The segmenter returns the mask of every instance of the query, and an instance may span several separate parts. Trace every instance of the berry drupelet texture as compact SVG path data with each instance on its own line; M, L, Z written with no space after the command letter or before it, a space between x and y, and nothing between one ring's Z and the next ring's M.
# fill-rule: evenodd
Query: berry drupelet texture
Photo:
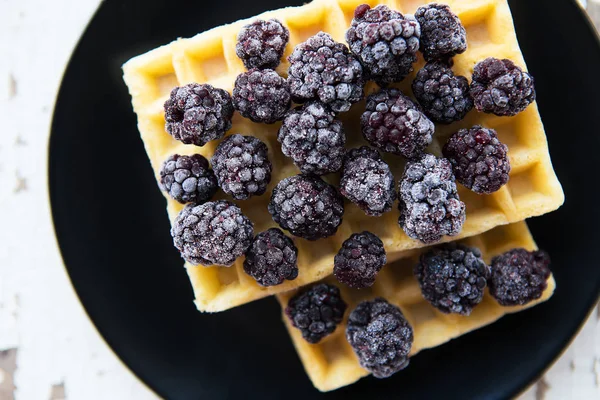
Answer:
M326 336L334 332L337 326L342 320L345 311L347 306L341 296L339 289L335 286L327 284L318 284L306 291L298 294L291 298L285 310L286 314L290 320L292 325L300 330L304 339L310 343L317 343Z
M408 236L421 241L427 245L439 241L444 235L455 236L461 231L465 218L465 205L459 198L450 162L443 158L439 159L430 154L425 154L420 159L407 162L404 173L399 185L399 207L400 211L399 224Z
M276 228L272 228L257 235L246 253L246 257L243 266L246 273L251 276L262 286L273 286L281 284L286 280L294 280L298 275L297 258L298 254L298 250L291 239L285 235L282 231Z
M334 275L339 282L343 283L352 288L360 289L372 286L378 273L386 263L386 253L381 239L369 231L365 231L357 234L352 234L348 239L344 241L341 248L334 258Z
M171 91L169 99L164 103L166 125L165 129L174 138L186 144L192 144L203 147L207 142L222 138L226 131L231 128L231 121L234 111L230 95L225 90L219 89L207 84L190 83L184 86L175 88Z
M205 203L201 205L191 203L185 206L175 219L171 231L175 247L180 251L183 258L191 264L231 266L236 259L244 254L252 242L253 236L253 223L244 215L239 207L228 201L220 200Z
M444 59L448 59L458 54L465 52L467 47L467 42L466 31L460 20L450 9L447 5L443 4L432 3L418 8L414 14L421 27L421 32L420 49L426 61Z
M545 251L528 251L522 248L516 248L497 256L492 259L492 273L489 283L490 294L503 306L510 306L523 305L540 298L547 287L547 281L551 274L549 267L550 263L550 257Z
M349 150L345 155L340 183L340 191L343 196L354 203L368 215L373 216L381 216L382 214L391 210L393 203L396 198L396 194L394 178L387 163L383 161L378 151L367 146Z
M291 104L291 97L287 81L271 69L260 70L258 69L253 69L239 75L236 80L232 95L234 108L239 111L243 117L248 118L254 122L271 124L281 119L289 109Z
M420 25L411 15L404 16L400 13L390 9L384 5L380 5L372 9L367 5L361 5L356 9L351 25L346 34L346 39L352 52L357 56L364 68L366 76L382 85L403 80L412 70L417 57L416 53L419 48L419 40L421 33Z
M299 104L311 100L318 100L330 106L334 112L344 112L349 110L352 104L361 100L363 96L363 70L360 63L344 44L336 42L328 33L320 32L297 46L289 57L290 65L288 73L288 80L293 100Z
M201 203L208 201L216 192L218 188L217 180L206 159L202 155L196 154L190 156L174 154L167 159L163 164L159 172L161 189L167 192L171 198L183 204L188 202Z
M284 179L274 188L268 209L274 221L294 235L310 240L316 240L333 235L342 221L344 210L343 198L338 192L336 188L330 185L318 177L309 175L296 175Z
M473 102L469 94L469 85L467 79L462 76L455 76L452 70L448 65L441 62L429 62L418 73L412 84L413 93L427 116L433 121L438 123L447 124L462 120L473 107Z
M266 145L256 137L233 134L222 141L217 147L211 161L219 185L225 193L230 194L234 199L239 200L247 199L254 195L262 195L266 190L267 186L271 179L272 165L268 157L268 150Z
M241 29L238 35L236 47L236 54L243 62L247 69L257 68L260 69L275 69L279 64L289 39L289 31L281 22L275 19L269 20L257 20Z
M386 378L407 367L409 363L408 357L414 340L412 328L398 307L394 306L381 297L373 300L361 302L349 315L346 331L346 337L357 356L361 366L369 371L377 378Z
M500 116L512 116L521 112L536 99L533 77L516 65L511 60L505 59L488 58L475 65L470 90L476 109L481 112L490 113Z
M278 140L281 144L282 153L291 158L302 173L308 173L318 175L322 175L333 172L337 172L341 167L345 149L346 138L342 123L328 107L322 103L316 101L307 103L303 106L296 107L287 114L278 133Z
M483 297L487 279L490 277L490 268L485 264L479 249L467 247L459 244L451 243L434 248L421 255L419 263L414 267L414 273L419 283L424 298L435 307L445 313L455 313L469 316L473 308L480 303Z
M372 94L367 97L366 109L361 118L361 127L364 138L372 145L383 151L403 156L410 159L420 156L426 147L431 143L435 128L433 122L422 113L420 107L398 89L391 88L381 90Z
M507 154L508 150L507 146L499 141L495 130L477 125L469 129L461 129L450 137L443 149L443 154L451 163L458 182L477 193L488 194L495 192L508 182L511 168Z

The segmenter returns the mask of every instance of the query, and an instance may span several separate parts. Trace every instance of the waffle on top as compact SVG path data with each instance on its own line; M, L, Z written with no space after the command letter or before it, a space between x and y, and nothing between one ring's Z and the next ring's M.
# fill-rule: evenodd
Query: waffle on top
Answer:
M384 4L403 13L413 13L425 0L315 0L303 6L270 11L253 18L218 27L188 39L180 39L132 59L124 65L124 78L132 97L133 107L138 117L138 126L157 179L161 163L172 154L201 154L207 158L211 157L218 143L214 140L203 147L182 144L166 133L163 105L173 87L193 82L208 83L231 92L237 75L246 70L235 52L236 39L240 28L256 18L277 18L290 30L290 39L282 63L276 70L285 77L289 64L285 59L295 46L320 31L330 33L337 41L345 42L345 34L357 5L367 3L371 5ZM535 102L515 117L500 117L471 111L464 120L447 126L437 126L433 141L428 150L437 155L450 134L459 129L479 124L496 130L501 141L507 144L512 168L509 183L491 195L479 195L459 186L459 193L467 208L467 218L459 237L445 237L446 241L473 236L501 225L518 221L554 210L562 204L564 196L551 164L545 134ZM243 271L243 257L229 268L185 265L195 293L195 302L199 310L213 312L225 310L269 295L290 290L324 278L332 273L334 256L343 242L351 233L368 230L382 238L390 262L400 258L406 250L422 247L422 243L407 237L398 225L399 212L396 208L382 217L368 217L354 205L347 202L344 220L335 236L315 242L294 238L298 251L299 278L273 287L262 287ZM508 58L525 69L525 64L518 45L507 0L444 0L460 18L467 31L468 50L454 58L453 71L470 79L474 64L488 57ZM280 123L272 125L254 123L236 113L230 133L239 133L256 136L267 144L273 167L273 177L265 195L236 203L255 224L255 233L276 226L267 210L271 190L281 179L299 172L292 162L282 154L276 137ZM353 106L352 111L340 115L348 137L347 148L364 144L360 130L359 116L364 109L364 101ZM396 179L400 178L405 163L400 157L384 155ZM167 211L172 222L183 206L167 197ZM412 94L410 87L414 72L398 85L406 94ZM424 64L421 55L414 67L417 72ZM373 83L366 86L366 95L377 89ZM326 176L325 180L335 183L338 177Z

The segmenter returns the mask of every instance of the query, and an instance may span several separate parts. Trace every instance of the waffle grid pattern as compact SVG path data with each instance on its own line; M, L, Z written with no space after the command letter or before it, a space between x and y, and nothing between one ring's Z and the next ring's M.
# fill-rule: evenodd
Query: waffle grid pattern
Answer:
M416 250L382 269L373 287L359 290L349 288L336 282L332 276L324 280L341 288L342 298L349 304L343 321L332 334L326 337L319 344L310 344L303 339L299 330L291 326L288 318L283 314L284 322L307 372L315 387L322 391L333 390L352 383L369 374L360 364L345 336L345 329L349 312L361 301L378 297L383 297L400 308L414 330L414 341L411 356L424 349L435 347L464 334L494 322L505 314L517 312L547 300L553 293L555 285L553 277L549 277L548 286L541 298L525 306L513 307L502 307L486 292L482 301L468 317L442 313L429 304L422 296L418 283L412 272L420 254L427 248ZM464 244L480 248L487 263L495 256L515 247L522 247L530 250L537 249L525 222L521 222L497 227L483 234L462 240ZM277 296L283 309L296 291L291 291Z
M188 39L181 39L132 59L124 65L124 79L128 85L142 138L157 178L161 163L173 153L184 154L200 153L209 159L218 143L214 141L200 148L178 142L165 132L163 104L173 87L193 82L208 83L231 92L236 76L246 69L234 53L238 30L254 18L210 30ZM460 235L446 240L453 240L479 234L496 226L514 222L551 211L559 207L564 200L561 187L552 168L543 127L535 102L516 117L498 117L471 111L463 121L447 126L439 126L429 151L438 155L448 136L460 128L480 124L497 130L501 140L508 145L512 169L509 183L493 195L481 196L459 186L459 194L467 206L467 220ZM331 274L334 256L344 239L354 232L369 230L383 239L390 262L399 258L404 251L422 247L422 243L408 238L397 224L398 213L396 209L380 218L368 217L354 205L347 202L343 223L335 236L314 243L294 237L299 253L299 275L297 279L272 288L263 288L244 273L241 258L231 268L208 268L186 264L199 310L212 312L221 311L259 298L293 289L321 279ZM454 72L470 78L475 63L489 56L511 59L517 64L525 68L512 23L512 18L506 0L447 1L466 27L469 47L465 53L455 57ZM286 49L284 60L296 45L323 29L342 43L356 6L363 3L386 4L404 13L413 13L425 0L316 0L304 6L277 10L261 14L258 18L279 18L290 31L290 42ZM259 232L276 225L266 210L272 188L283 178L298 173L297 168L281 152L276 137L280 124L268 125L254 123L235 113L230 133L241 133L257 136L267 144L274 169L273 178L265 196L237 202L255 224L255 231ZM364 106L363 102L354 106L350 112L341 115L348 137L348 147L365 144L359 130L359 118ZM400 178L404 164L401 157L386 155L396 179ZM183 206L167 197L167 209L171 222ZM397 86L409 95L414 73ZM277 69L284 77L289 64L285 60ZM373 83L366 87L367 94L377 89ZM336 184L337 176L329 175L325 179ZM414 71L424 65L421 57Z

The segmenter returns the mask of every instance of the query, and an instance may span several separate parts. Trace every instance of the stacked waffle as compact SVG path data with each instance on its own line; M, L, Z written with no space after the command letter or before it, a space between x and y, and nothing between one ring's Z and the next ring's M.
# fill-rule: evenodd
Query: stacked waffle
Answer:
M332 275L335 256L346 239L353 233L368 231L379 237L385 249L388 264L381 270L372 288L351 289L337 283L350 311L362 300L380 296L399 307L414 333L411 355L422 349L435 346L494 321L506 313L518 311L524 307L502 307L487 293L469 316L443 313L424 300L412 270L420 253L428 252L427 243L408 236L398 225L399 211L393 210L380 217L368 216L355 203L346 202L343 220L333 235L315 242L294 236L294 244L297 248L298 277L274 286L262 286L244 271L243 258L238 258L229 268L200 266L187 262L186 266L194 291L198 310L216 313L275 293L284 308L292 296L305 290L300 288L320 281L336 283ZM181 39L132 59L124 65L124 78L129 88L141 135L158 181L163 163L174 154L213 157L218 143L212 140L201 147L181 143L166 131L164 105L173 88L193 83L208 84L232 93L237 76L246 71L246 67L235 51L240 31L255 20L278 19L289 31L289 41L276 72L286 77L290 66L288 58L295 47L321 31L329 33L335 41L346 43L346 33L357 13L357 7L365 1L343 0L316 0L303 6L270 11L254 18L215 28L188 39ZM458 130L479 125L497 132L498 139L507 146L511 169L508 182L490 194L479 194L458 184L458 195L466 208L466 219L458 235L442 237L441 242L457 240L480 249L487 264L491 263L491 258L513 248L535 249L535 245L523 219L556 210L564 200L562 190L552 168L543 127L535 102L514 116L502 116L472 110L462 120L438 126L426 151L440 157L445 143ZM464 76L471 82L475 64L489 57L512 60L519 68L526 69L517 41L506 0L457 0L446 2L465 28L468 45L467 50L453 56L452 72L457 76ZM345 338L347 314L335 331L316 344L307 343L288 319L284 318L299 354L315 386L321 390L331 390L351 383L368 374ZM266 144L272 166L271 179L264 196L255 196L236 203L253 224L255 233L277 226L268 210L269 195L280 181L299 172L293 160L283 155L277 139L281 124L257 124L235 112L229 132L254 136ZM361 134L361 115L366 106L363 100L339 116L346 131L348 149L365 144ZM381 3L401 13L412 14L425 2L410 0L366 1L371 8ZM401 82L391 85L407 94L412 94L411 84L425 63L420 53L412 71ZM405 165L403 158L385 154L384 158L395 178L402 176ZM174 222L184 206L165 193L169 218ZM525 306L530 306L547 299L553 292L554 282L551 277L541 296ZM373 82L365 86L365 94L372 94L379 89ZM333 185L340 181L333 174L324 178Z

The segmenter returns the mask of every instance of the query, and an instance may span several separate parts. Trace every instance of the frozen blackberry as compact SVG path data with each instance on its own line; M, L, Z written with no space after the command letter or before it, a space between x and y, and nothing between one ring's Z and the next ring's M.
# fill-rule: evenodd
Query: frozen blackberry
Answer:
M196 154L190 156L174 154L167 159L163 164L160 170L160 183L161 189L165 191L175 200L183 204L189 202L202 203L210 199L216 192L218 188L217 179L210 168L207 160L202 155Z
M262 286L273 286L281 284L286 280L294 280L298 275L297 258L298 250L291 239L285 235L282 231L276 228L272 228L257 235L246 253L246 257L243 266L246 273L251 276Z
M427 245L438 241L445 235L454 236L460 232L465 219L465 205L459 198L450 162L444 158L439 159L430 154L425 154L420 159L407 162L402 179L399 184L399 207L400 211L399 224L408 236L421 241Z
M349 315L346 331L346 338L354 350L362 367L369 371L377 378L386 378L407 367L409 363L409 355L413 342L413 330L399 308L389 303L384 298L375 298L374 300L361 302Z
M240 31L238 35L236 47L236 54L243 62L247 69L257 68L262 69L275 69L279 64L289 39L289 31L281 22L276 19L266 20L256 20L252 23L243 27Z
M508 182L511 169L507 153L508 149L506 145L499 141L495 130L477 125L469 129L461 129L450 137L443 149L443 154L451 163L458 182L477 193L488 194L495 192Z
M466 51L467 45L466 31L460 20L450 9L447 5L443 4L432 3L418 8L414 14L421 27L421 34L420 49L426 61L437 59L448 59L456 55Z
M550 262L550 257L545 251L528 251L522 248L516 248L502 254L493 258L491 267L492 271L489 283L490 294L503 306L511 306L522 305L539 298L547 287L547 281L551 273L549 268Z
M301 172L322 175L333 172L337 172L341 167L346 139L342 123L326 105L316 101L295 108L287 114L278 133L278 140L281 144L282 153L292 159Z
M303 338L310 343L317 343L326 336L334 332L337 326L342 320L345 311L347 306L341 296L338 288L332 285L326 284L318 284L306 291L295 295L289 301L285 311L293 326L301 330Z
M253 223L242 213L241 209L231 202L223 200L219 200L205 203L201 205L191 203L185 206L175 219L171 231L175 247L180 251L183 258L192 264L230 266L236 259L244 254L252 242L253 236Z
M266 145L256 137L233 134L222 141L217 147L211 160L218 183L225 193L230 194L234 199L239 200L247 199L254 195L263 195L271 179L272 164L268 157L268 150Z
M416 53L419 47L419 40L421 33L419 24L412 15L405 15L390 9L384 5L380 5L372 9L365 4L356 8L351 25L346 34L346 39L352 52L356 55L363 66L365 71L365 75L382 85L403 80L413 69L413 63L417 60Z
M352 288L360 289L372 286L378 273L386 263L386 253L381 239L369 231L365 231L357 234L352 234L348 239L344 241L341 248L334 258L334 275L339 282L343 283Z
M462 120L473 107L473 102L469 94L469 85L467 79L462 76L455 76L451 68L447 65L441 62L429 62L418 73L412 84L413 93L423 109L425 114L433 121L438 123L447 124Z
M369 143L383 151L403 156L410 159L419 156L427 146L431 143L435 128L433 122L422 113L420 107L397 88L382 89L368 96L366 104L366 110L361 117L361 124L363 135Z
M367 146L349 150L345 155L340 183L340 191L342 195L360 207L367 215L374 216L381 216L382 214L391 210L393 203L396 198L396 194L394 178L387 163L383 161L378 151Z
M268 69L263 70L253 69L249 71L241 74L237 77L233 91L233 105L235 109L239 111L242 116L255 122L271 124L282 118L289 109L291 104L291 98L288 86L286 80L277 74L274 70Z
M274 221L294 235L310 240L315 240L333 235L342 221L344 206L343 200L337 189L316 176L306 175L301 174L283 179L273 190L268 209Z
M176 139L186 144L192 144L203 147L207 142L222 138L226 131L231 128L233 111L233 107L230 95L225 90L219 89L207 84L190 83L184 86L175 88L171 91L169 99L164 103L166 126L166 131Z
M288 80L293 100L299 104L310 100L318 100L329 105L334 112L344 112L349 110L352 104L361 100L363 96L363 72L362 67L358 60L352 55L344 44L336 42L328 33L321 32L311 37L307 41L296 46L293 52L289 57L290 65L288 73Z
M419 283L424 298L435 307L445 313L455 313L469 316L473 308L480 303L483 297L487 279L490 277L490 268L485 263L479 249L467 247L459 244L451 243L436 247L422 254L419 262L414 269L414 273Z
M470 90L476 109L481 112L490 113L500 116L513 116L524 110L531 103L537 98L534 86L534 80L532 76L507 59L500 60L495 58L488 58L475 65Z

